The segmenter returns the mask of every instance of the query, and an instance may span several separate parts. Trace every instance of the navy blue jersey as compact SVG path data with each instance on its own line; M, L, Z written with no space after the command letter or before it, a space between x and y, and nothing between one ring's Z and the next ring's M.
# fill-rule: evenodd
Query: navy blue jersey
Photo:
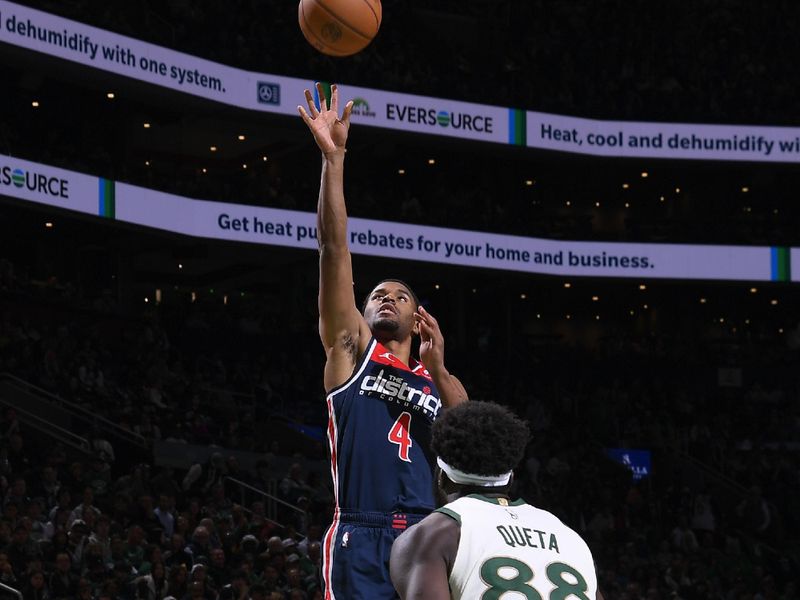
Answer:
M427 513L435 508L432 476L435 457L429 448L431 427L442 406L439 396L429 373L422 364L412 359L410 366L404 364L373 338L350 379L327 396L329 417L328 436L337 509L387 513Z

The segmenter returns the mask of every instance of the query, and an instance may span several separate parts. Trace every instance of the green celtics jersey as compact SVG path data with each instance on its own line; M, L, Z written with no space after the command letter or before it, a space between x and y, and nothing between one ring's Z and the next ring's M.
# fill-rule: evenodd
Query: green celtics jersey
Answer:
M593 558L588 546L580 536L549 512L538 509L519 500L513 501L474 494L459 499L437 510L460 523L460 540L456 557L449 579L452 598L470 600L596 600L597 581Z

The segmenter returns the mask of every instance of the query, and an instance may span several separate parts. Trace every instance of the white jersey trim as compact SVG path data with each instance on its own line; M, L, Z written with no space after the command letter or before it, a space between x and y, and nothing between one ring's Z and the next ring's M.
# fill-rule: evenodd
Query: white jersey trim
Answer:
M335 396L348 389L361 375L369 362L375 347L377 344L377 340L373 338L363 356L362 357L361 364L345 382L328 393L327 398L331 399Z
M377 341L373 339L362 358L361 364L344 384L336 388L327 395L326 401L329 417L328 440L331 453L331 472L334 489L335 506L333 522L326 535L327 538L323 546L322 569L325 586L325 600L335 600L332 577L336 542L339 526L339 497L338 464L339 457L338 438L338 426L333 401L336 395L348 389L361 375L369 362Z

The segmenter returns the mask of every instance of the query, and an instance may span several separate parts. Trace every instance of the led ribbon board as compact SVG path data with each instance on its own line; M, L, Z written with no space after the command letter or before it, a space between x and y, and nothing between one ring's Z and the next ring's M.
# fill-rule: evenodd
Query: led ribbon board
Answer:
M353 253L380 257L551 275L659 279L755 281L789 281L800 277L790 266L800 260L798 249L781 247L618 243L552 240L366 219L350 218L348 225L348 240ZM0 195L193 237L317 250L315 213L193 199L73 172L10 157L0 157Z
M339 85L343 99L354 99L353 123L425 134L524 146L545 150L615 157L800 163L800 128L784 127L601 121L344 85ZM304 79L247 71L206 60L6 1L0 0L0 41L12 45L170 89L241 108L296 116L296 105L303 102L303 89L313 88L313 82Z

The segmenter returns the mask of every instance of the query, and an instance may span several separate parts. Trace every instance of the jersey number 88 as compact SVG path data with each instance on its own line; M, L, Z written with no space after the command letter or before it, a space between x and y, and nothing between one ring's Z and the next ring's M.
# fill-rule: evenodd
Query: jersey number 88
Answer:
M515 592L522 595L528 600L543 600L542 595L530 584L534 578L534 573L530 566L519 560L509 557L494 557L485 561L481 567L480 572L481 579L490 587L481 595L481 600L498 600L507 592ZM584 577L576 570L570 566L559 562L549 564L545 571L550 582L556 586L550 593L549 600L565 600L572 597L582 600L590 600L586 594L587 584ZM500 569L509 568L516 571L516 575L510 578L506 578L500 575ZM568 581L564 578L564 574L569 574L575 579L574 583Z

